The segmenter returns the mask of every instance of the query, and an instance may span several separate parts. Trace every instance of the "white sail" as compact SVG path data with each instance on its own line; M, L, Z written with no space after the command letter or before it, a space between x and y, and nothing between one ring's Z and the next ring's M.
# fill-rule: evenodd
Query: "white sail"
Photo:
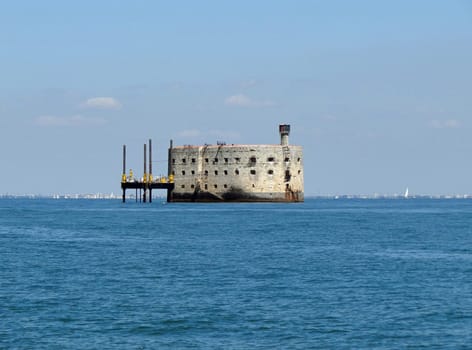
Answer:
M406 198L408 198L409 192L409 190L407 186L404 196Z

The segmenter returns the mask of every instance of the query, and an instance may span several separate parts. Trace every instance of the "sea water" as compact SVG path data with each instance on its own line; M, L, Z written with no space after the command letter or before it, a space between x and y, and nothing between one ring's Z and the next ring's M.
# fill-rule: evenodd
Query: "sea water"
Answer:
M250 349L254 348L399 349L456 349L472 347L472 200L393 199L389 200L331 200L309 199L304 203L166 204L161 199L147 204L111 200L0 199L0 349Z

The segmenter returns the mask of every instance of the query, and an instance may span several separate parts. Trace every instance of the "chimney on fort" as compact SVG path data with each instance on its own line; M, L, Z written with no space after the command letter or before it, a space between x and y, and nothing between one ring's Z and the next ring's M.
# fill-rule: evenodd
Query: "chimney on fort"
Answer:
M289 141L290 125L286 124L280 124L279 127L279 131L281 139L281 145L283 146L287 146L289 145Z

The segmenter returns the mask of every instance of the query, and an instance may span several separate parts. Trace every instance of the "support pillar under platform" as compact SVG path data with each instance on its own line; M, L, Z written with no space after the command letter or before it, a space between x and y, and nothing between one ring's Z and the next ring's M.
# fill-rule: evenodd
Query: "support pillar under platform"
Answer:
M172 190L174 189L174 182L155 182L149 183L139 182L122 182L121 187L123 192L122 195L122 200L124 204L126 197L126 189L135 189L136 193L136 202L141 201L145 203L147 202L152 203L152 189L163 189L167 190L167 201L170 202Z

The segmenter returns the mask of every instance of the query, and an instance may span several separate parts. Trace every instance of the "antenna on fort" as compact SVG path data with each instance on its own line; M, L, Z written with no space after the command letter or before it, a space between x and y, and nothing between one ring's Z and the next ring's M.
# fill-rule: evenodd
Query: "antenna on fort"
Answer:
M284 146L288 146L289 144L290 125L288 124L280 124L279 127L279 131L281 139L281 145Z
M125 183L126 183L126 145L123 145L123 165L122 180L122 184ZM125 200L125 190L123 187L122 192L122 201L124 204Z
M146 203L146 197L147 185L146 187L147 181L147 169L146 158L147 160L146 144L144 144L144 168L143 181L144 185L143 192L142 200L143 198L143 203Z
M168 155L168 169L167 174L168 172L168 178L170 178L172 174L172 168L171 161L173 145L173 141L171 138L169 142ZM172 188L169 188L167 191L167 202L170 202L172 198Z
M152 145L152 141L153 140L149 139L149 165L148 182L151 183L152 183ZM149 203L153 202L152 201L152 188L153 187L149 186Z

